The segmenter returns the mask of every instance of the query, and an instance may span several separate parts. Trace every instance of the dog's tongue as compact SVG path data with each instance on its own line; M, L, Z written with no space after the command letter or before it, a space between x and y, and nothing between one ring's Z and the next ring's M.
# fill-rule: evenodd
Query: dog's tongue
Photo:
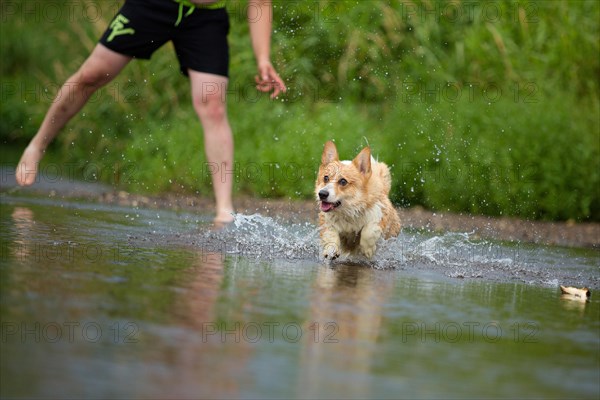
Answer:
M333 203L323 202L321 202L320 209L325 212L330 211L334 207Z

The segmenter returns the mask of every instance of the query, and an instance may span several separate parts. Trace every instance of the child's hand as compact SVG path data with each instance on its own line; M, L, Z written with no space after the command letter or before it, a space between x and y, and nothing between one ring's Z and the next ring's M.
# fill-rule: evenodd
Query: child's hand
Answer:
M255 76L256 87L258 91L264 92L268 92L273 91L270 97L275 99L281 92L285 93L287 89L283 81L279 76L270 62L259 65L259 75Z

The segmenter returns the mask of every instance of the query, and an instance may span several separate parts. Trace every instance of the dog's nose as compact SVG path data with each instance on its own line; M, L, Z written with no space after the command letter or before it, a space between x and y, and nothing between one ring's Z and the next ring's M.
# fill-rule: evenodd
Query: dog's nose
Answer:
M328 198L329 194L329 192L325 189L321 189L318 194L321 201L322 200L326 200Z

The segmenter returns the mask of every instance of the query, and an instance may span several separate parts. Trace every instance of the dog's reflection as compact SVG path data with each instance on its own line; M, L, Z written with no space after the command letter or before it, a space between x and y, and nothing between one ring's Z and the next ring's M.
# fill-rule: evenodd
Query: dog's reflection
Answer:
M313 286L307 330L308 334L304 339L300 363L300 375L298 393L300 397L318 397L324 393L334 392L342 397L349 394L353 397L369 397L370 393L368 382L369 372L372 367L374 354L382 322L382 309L387 298L391 294L393 280L389 278L390 271L377 271L361 265L337 265L320 268Z

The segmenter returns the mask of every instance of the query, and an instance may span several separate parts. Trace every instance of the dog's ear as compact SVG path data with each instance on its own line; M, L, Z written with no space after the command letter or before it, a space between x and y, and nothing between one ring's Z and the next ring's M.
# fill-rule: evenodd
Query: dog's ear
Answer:
M369 147L365 147L356 157L353 161L353 163L360 172L364 175L371 175L371 153Z
M333 161L338 161L339 159L338 153L335 144L331 141L327 141L325 144L324 149L322 154L322 158L321 162L323 166L324 165L328 164Z

